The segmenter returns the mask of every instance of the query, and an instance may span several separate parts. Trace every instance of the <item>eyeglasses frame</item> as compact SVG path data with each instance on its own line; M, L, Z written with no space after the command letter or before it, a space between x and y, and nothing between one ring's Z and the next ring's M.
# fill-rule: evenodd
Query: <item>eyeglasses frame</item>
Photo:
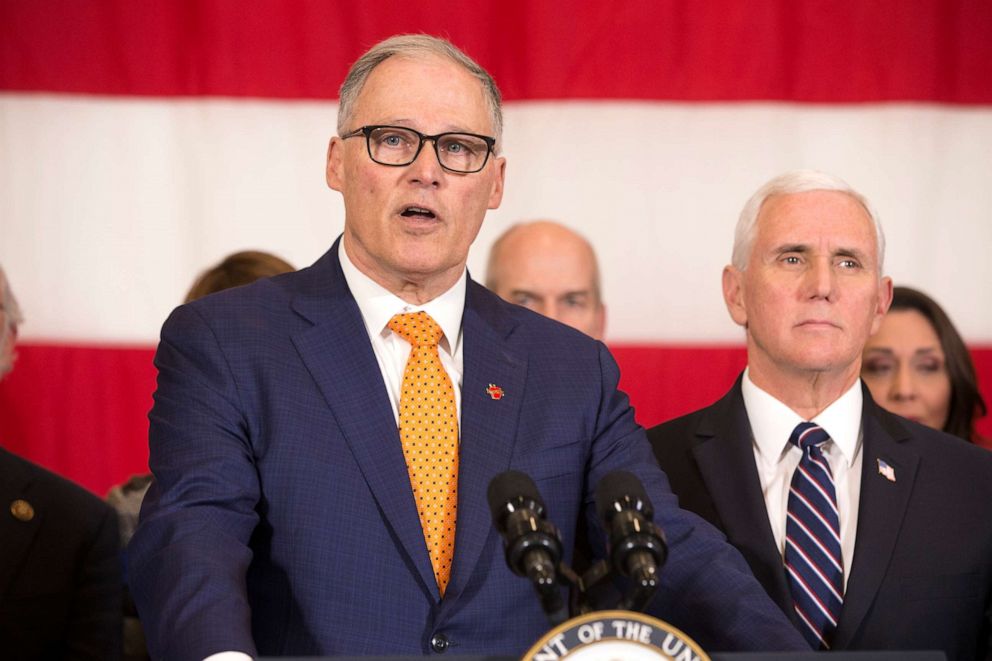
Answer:
M435 154L439 164L444 170L459 174L473 174L482 171L488 163L489 156L494 153L496 141L494 137L462 131L452 131L444 132L434 135L427 135L409 127L390 125L367 125L358 128L342 136L342 140L360 136L364 136L366 140L366 146L369 157L375 163L389 167L405 167L415 162L422 150L424 143L429 140L433 143ZM438 149L438 140L449 135L465 135L481 139L487 144L486 154L480 167L474 170L461 170L453 169L443 164ZM371 149L371 136L372 132L379 129L394 129L406 131L417 135L419 139L419 144L410 162L400 164L392 163L385 163L375 159Z

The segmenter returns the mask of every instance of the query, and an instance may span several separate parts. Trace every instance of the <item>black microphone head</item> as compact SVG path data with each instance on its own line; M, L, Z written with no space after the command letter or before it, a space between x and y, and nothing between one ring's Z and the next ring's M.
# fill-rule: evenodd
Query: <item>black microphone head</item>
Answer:
M545 506L536 485L529 476L521 472L510 470L502 473L493 478L488 487L488 501L494 523L502 530L503 524L507 516L514 511L524 508L534 510L538 515L543 517Z
M616 513L623 510L637 510L650 520L653 516L653 506L640 480L633 474L627 471L613 471L602 478L597 486L596 495L596 502L597 512L600 518L609 522Z

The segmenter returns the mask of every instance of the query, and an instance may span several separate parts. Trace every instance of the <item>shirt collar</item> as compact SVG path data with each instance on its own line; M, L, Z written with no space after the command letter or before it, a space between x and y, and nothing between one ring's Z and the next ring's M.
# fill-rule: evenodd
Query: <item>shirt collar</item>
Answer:
M461 328L467 284L467 271L463 270L461 276L453 286L441 295L422 305L409 304L377 283L358 269L348 257L343 238L339 244L339 259L346 282L359 308L368 332L370 336L386 337L391 332L387 325L394 314L423 311L430 315L441 328L444 334L439 346L451 355L456 353L461 337Z
M763 462L776 464L787 450L788 440L793 430L803 419L786 405L754 384L745 370L742 386L742 394L754 437L753 441ZM860 440L863 399L860 379L856 381L850 388L812 420L822 427L829 435L849 467L854 461Z

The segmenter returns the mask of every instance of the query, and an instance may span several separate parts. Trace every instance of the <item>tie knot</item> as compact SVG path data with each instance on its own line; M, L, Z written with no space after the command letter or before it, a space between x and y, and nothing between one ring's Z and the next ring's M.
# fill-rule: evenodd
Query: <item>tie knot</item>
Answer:
M824 429L815 423L811 422L802 422L795 428L790 437L789 442L804 450L811 447L819 448L831 438Z
M413 346L437 346L443 333L441 328L430 315L422 311L399 314L393 316L388 324L389 328Z

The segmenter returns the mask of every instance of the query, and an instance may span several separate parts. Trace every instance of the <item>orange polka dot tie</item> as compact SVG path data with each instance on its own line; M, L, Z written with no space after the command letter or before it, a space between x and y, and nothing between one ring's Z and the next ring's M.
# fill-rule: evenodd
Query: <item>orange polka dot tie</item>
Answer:
M405 368L399 407L399 429L410 480L439 590L443 596L450 577L454 546L457 499L458 443L458 418L452 383L440 360L438 344L443 333L439 325L425 312L394 315L387 327L411 344L411 352Z

